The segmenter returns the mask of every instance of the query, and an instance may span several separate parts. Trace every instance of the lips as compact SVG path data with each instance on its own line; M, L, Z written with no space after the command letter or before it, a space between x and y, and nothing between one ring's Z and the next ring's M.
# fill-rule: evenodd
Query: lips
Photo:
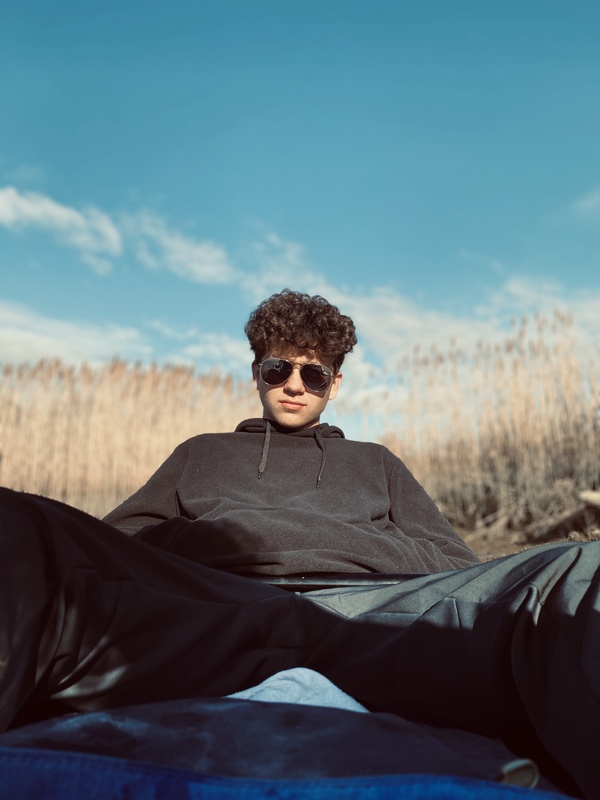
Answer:
M280 405L287 409L293 410L297 410L303 408L304 404L292 402L293 401L280 401Z

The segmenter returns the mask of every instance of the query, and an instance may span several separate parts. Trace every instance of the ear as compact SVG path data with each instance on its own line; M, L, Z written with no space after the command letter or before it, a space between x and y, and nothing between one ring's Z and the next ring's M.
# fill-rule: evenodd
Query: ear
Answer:
M328 399L331 400L335 398L338 392L343 376L341 372L338 372L334 378L331 384L329 391L329 395Z
M258 362L253 362L252 365L252 376L254 384L257 389L259 388L259 367L257 363Z

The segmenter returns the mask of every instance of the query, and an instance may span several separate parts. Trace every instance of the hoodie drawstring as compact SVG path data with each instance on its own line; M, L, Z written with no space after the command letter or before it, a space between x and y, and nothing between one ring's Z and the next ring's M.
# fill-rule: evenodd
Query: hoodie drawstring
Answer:
M266 468L268 457L272 428L271 423L265 419L265 427L263 444L261 453L261 457L258 469L258 479L261 478ZM315 428L314 437L321 452L321 462L316 484L316 488L320 488L322 476L324 472L326 461L326 442L319 428Z
M321 479L324 471L326 460L326 445L325 440L317 426L315 433L315 438L318 445L321 451L321 463L320 468L317 479L316 488L320 488Z
M258 469L258 479L260 479L266 467L270 442L271 430L271 426L269 421L265 418L265 436L263 441L263 445L261 454L261 458Z

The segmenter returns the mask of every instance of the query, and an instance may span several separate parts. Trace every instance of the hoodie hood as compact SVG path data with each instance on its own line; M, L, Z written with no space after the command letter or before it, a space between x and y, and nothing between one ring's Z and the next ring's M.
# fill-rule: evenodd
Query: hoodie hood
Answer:
M260 461L258 468L258 479L262 478L267 462L270 442L271 432L284 435L308 438L314 438L321 452L321 462L316 481L316 488L320 488L321 481L326 463L326 438L345 438L340 428L323 423L316 426L298 430L288 429L272 421L262 418L253 418L242 422L236 427L235 432L240 432L264 434L263 444Z

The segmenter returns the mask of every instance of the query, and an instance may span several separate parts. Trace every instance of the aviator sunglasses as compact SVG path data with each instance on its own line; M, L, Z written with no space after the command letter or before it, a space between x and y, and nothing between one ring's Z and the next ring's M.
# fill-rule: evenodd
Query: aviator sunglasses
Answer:
M269 386L275 386L285 383L293 373L294 365L290 360L278 358L269 358L259 363L261 379ZM300 376L305 388L317 392L325 391L332 383L333 375L331 370L319 364L308 364L299 365Z

